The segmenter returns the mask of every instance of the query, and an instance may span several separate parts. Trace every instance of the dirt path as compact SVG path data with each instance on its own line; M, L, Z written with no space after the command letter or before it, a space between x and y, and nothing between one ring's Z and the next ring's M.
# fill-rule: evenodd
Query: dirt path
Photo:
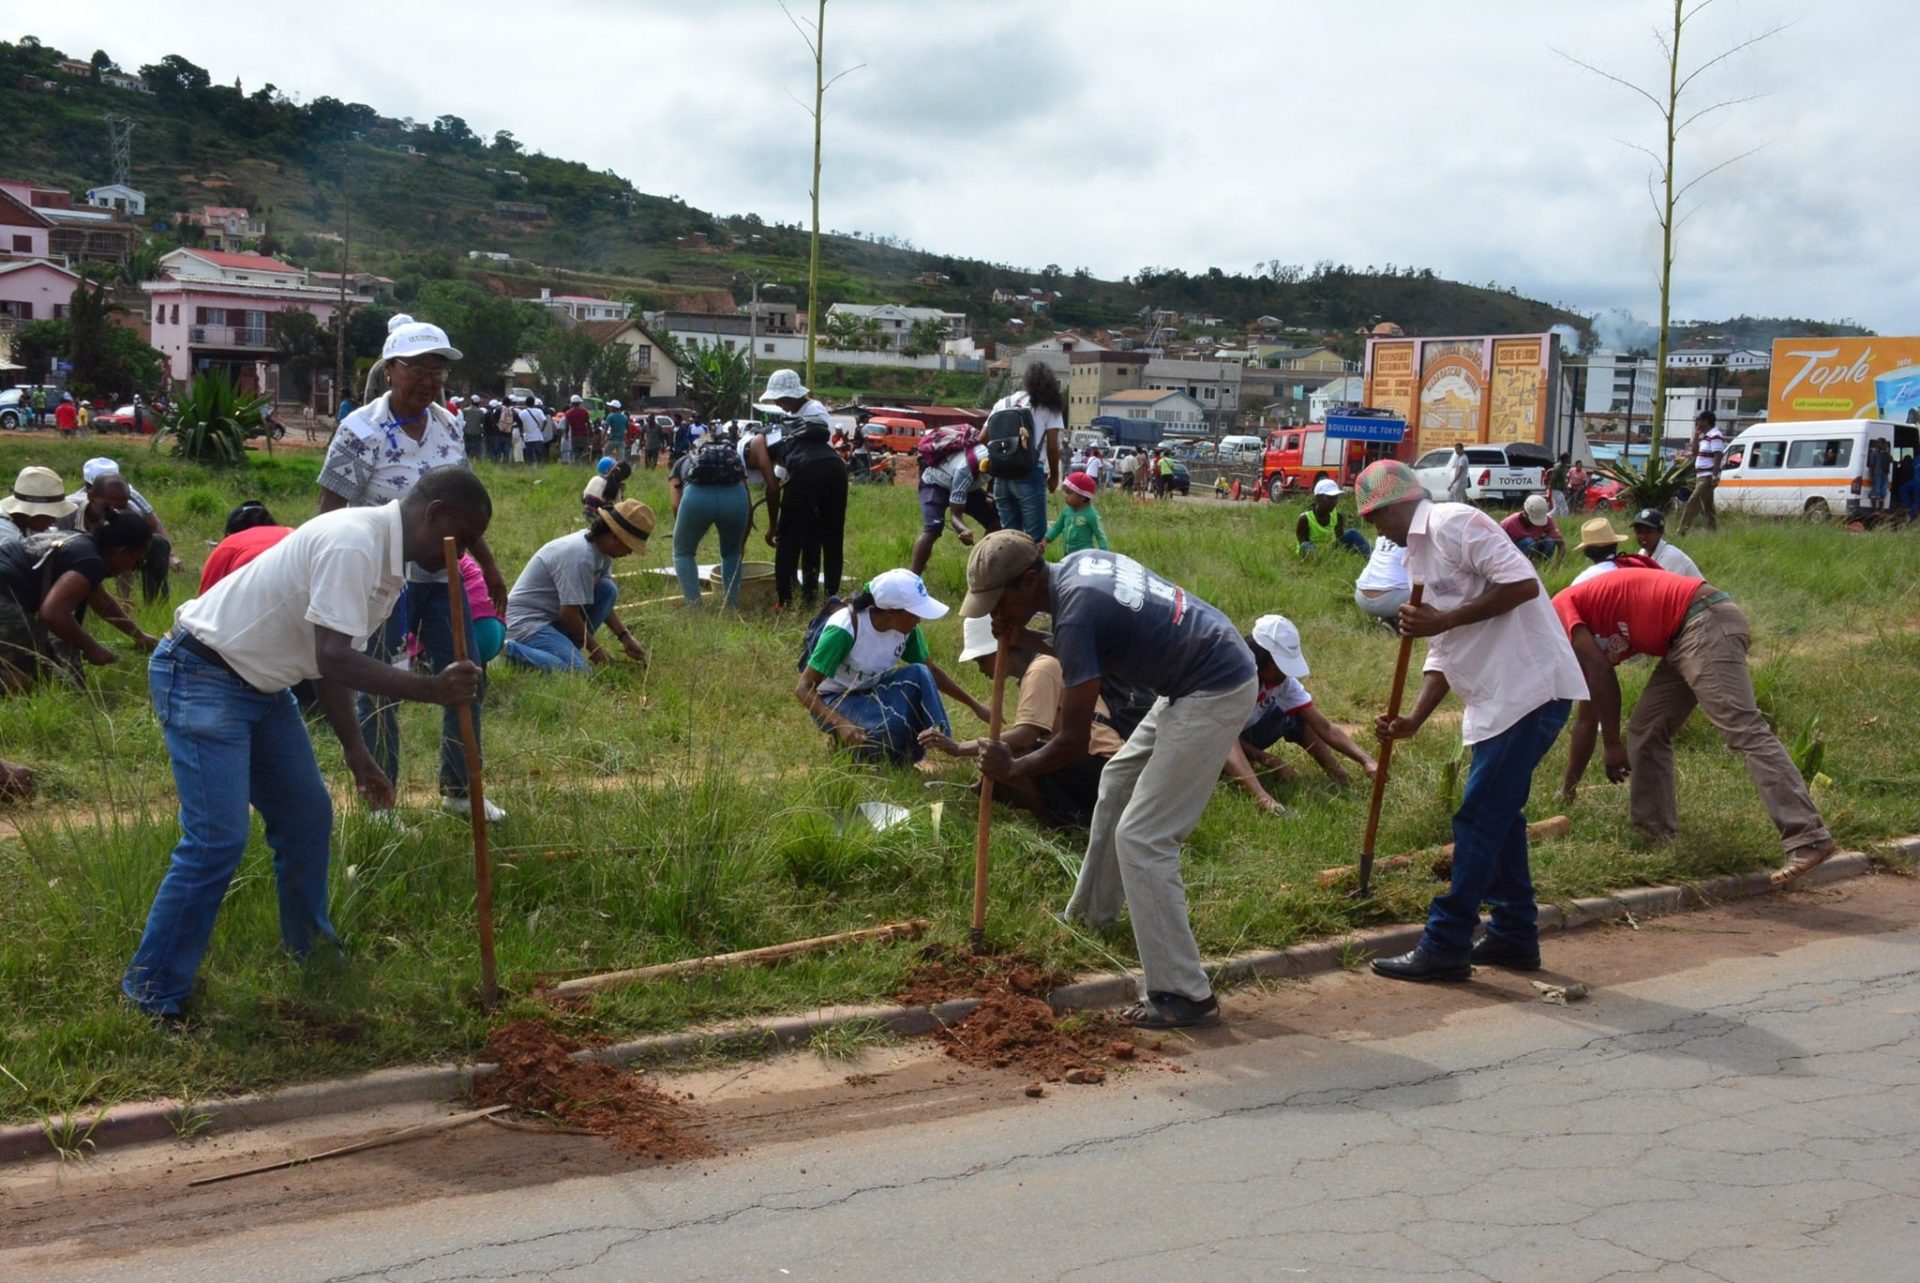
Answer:
M476 1124L459 1132L309 1167L192 1190L188 1179L336 1145L440 1114L441 1110L410 1106L346 1120L117 1152L87 1162L0 1168L0 1248L13 1262L75 1261L234 1233L253 1226L329 1217L434 1199L538 1186L582 1176L630 1170L635 1162L598 1137L529 1135ZM1884 873L1835 886L1757 900L1644 924L1592 929L1547 941L1548 970L1531 977L1481 970L1470 984L1436 987L1397 985L1360 972L1333 973L1307 982L1245 988L1226 995L1224 1028L1165 1042L1164 1062L1123 1071L1105 1086L1067 1089L1079 1103L1111 1092L1116 1108L1133 1092L1183 1090L1188 1079L1168 1076L1167 1066L1234 1075L1249 1045L1282 1037L1350 1043L1382 1039L1471 1018L1491 1006L1537 1002L1530 980L1579 980L1598 990L1680 972L1714 961L1771 956L1833 936L1870 936L1908 929L1920 914L1920 880ZM696 1128L726 1155L682 1165L687 1180L781 1143L907 1126L1014 1108L1049 1108L1058 1095L1029 1100L1026 1073L959 1066L929 1041L870 1049L853 1061L829 1062L806 1052L672 1075L663 1084L688 1100Z

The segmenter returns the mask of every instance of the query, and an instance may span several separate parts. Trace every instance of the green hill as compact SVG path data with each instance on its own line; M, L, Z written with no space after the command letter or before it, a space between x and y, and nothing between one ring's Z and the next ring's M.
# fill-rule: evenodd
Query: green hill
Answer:
M627 297L647 307L684 304L724 291L743 301L753 282L784 284L805 305L807 236L800 226L766 223L753 214L720 217L674 198L643 193L619 175L521 149L507 132L483 140L453 115L422 125L382 117L371 107L326 97L296 105L267 84L250 93L212 83L207 72L178 55L141 69L154 93L139 94L59 72L61 52L24 42L0 45L0 128L15 176L81 190L109 181L107 111L134 120L131 182L147 194L149 220L177 230L179 212L206 203L243 205L269 221L268 249L309 267L337 266L343 217L351 206L353 266L395 276L404 304L424 281L456 275L475 278L496 292L525 296L548 284ZM1263 314L1356 349L1355 329L1384 318L1418 334L1538 331L1560 322L1584 329L1585 318L1507 290L1458 284L1421 269L1358 270L1325 261L1310 269L1272 264L1252 274L1145 269L1128 280L1109 281L1056 266L1026 270L869 239L831 235L823 243L822 303L896 301L967 311L985 338L1010 338L1024 331L1007 323L1033 314L991 302L995 289L1057 289L1049 311L1057 327L1124 324L1155 307L1220 318L1224 334ZM471 261L468 251L510 253L512 266Z

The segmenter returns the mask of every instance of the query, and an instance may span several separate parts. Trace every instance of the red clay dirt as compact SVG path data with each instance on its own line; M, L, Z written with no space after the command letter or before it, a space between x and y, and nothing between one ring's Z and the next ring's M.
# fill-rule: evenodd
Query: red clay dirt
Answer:
M482 1058L500 1066L496 1072L476 1081L470 1094L475 1106L509 1104L517 1114L543 1118L611 1139L616 1147L632 1155L672 1162L719 1153L712 1143L686 1129L688 1110L638 1074L601 1061L572 1059L582 1045L538 1020L525 1020L499 1027L489 1035Z
M975 997L979 1004L966 1016L932 1035L949 1057L974 1067L1016 1070L1040 1081L1092 1085L1103 1082L1113 1060L1132 1060L1140 1054L1112 1015L1101 1012L1058 1016L1043 996L1066 979L1022 954L975 956L938 943L923 948L922 959L896 997L908 1005L929 1005L958 998Z

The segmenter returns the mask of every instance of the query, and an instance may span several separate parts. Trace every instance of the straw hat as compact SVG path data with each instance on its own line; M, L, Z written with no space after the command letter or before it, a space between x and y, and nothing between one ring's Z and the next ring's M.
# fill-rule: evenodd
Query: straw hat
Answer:
M36 466L29 466L21 470L8 497L0 501L0 511L8 515L45 516L60 519L72 514L79 505L68 499L62 480L52 469Z
M1581 539L1577 548L1617 547L1625 538L1618 534L1606 518L1595 518L1584 523L1581 528Z

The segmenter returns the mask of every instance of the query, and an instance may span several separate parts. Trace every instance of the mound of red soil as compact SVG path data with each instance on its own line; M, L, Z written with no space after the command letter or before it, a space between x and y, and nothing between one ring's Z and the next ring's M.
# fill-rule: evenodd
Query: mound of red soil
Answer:
M539 1021L529 1020L506 1025L491 1031L481 1058L499 1065L497 1072L475 1081L470 1097L478 1107L507 1103L517 1113L545 1118L610 1138L617 1147L632 1154L670 1162L719 1152L707 1139L687 1131L688 1111L637 1073L626 1071L601 1061L572 1059L582 1045Z
M1068 978L1021 954L977 955L945 944L933 943L922 948L921 960L895 998L904 1005L929 1005L960 998L1013 994L1042 997Z

